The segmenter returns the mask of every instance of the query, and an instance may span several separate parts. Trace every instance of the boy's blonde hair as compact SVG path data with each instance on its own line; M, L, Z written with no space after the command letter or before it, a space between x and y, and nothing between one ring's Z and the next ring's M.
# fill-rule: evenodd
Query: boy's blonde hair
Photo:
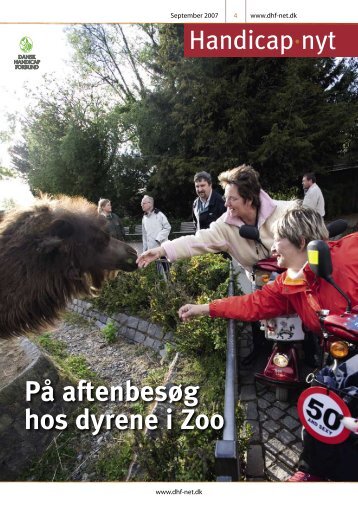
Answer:
M307 207L303 207L301 202L298 201L295 207L288 209L283 216L276 221L273 226L273 232L281 238L286 238L297 247L300 248L302 244L302 237L305 241L305 247L311 240L328 240L329 234L322 217L317 211Z

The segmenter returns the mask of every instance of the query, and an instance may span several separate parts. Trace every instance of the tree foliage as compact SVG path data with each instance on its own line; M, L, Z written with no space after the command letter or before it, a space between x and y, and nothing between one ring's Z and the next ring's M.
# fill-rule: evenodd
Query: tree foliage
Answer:
M101 197L112 199L117 209L124 209L128 199L129 207L133 192L137 193L139 188L145 184L145 169L139 169L138 158L130 156L123 151L123 146L128 146L133 135L132 128L126 120L128 111L126 106L110 106L105 98L98 97L90 86L87 94L79 93L79 88L74 87L65 89L55 88L51 92L40 90L32 107L28 109L27 116L24 120L24 135L26 142L15 145L12 150L13 164L21 171L27 174L31 189L53 194L62 193L70 195L82 195L95 202Z
M141 30L136 30L132 27L127 27L116 24L108 25L94 24L85 24L78 26L74 26L68 29L68 37L75 51L75 60L76 66L81 72L83 77L92 81L98 85L108 85L120 103L132 102L146 93L146 81L148 82L147 70L145 65L148 48L156 44L156 31L153 25L141 25Z
M142 101L138 127L141 151L145 154L155 156L156 168L149 183L150 189L178 211L184 193L184 208L188 209L193 194L189 190L193 173L206 167L215 176L221 171L244 162L253 164L260 172L263 185L271 191L282 191L298 183L298 178L307 170L323 173L351 149L357 122L357 75L355 66L350 60L318 59L221 58L183 59L182 26L166 25L160 29L160 43L156 58L163 71L151 96ZM159 127L152 135L144 137L140 135L150 116ZM182 188L183 176L186 181L183 193L177 193L174 181ZM158 148L159 135L164 140Z
M75 50L74 67L80 79L61 89L53 90L47 86L40 94L35 107L29 110L25 123L25 142L14 147L12 153L15 166L27 173L32 186L48 192L80 193L93 200L105 195L129 214L140 214L139 203L143 190L152 194L158 206L170 216L189 218L194 195L193 176L199 170L211 171L214 181L221 171L245 163L252 163L260 172L263 185L268 191L283 193L298 186L302 173L312 170L322 175L338 164L355 164L357 155L357 63L354 59L310 58L183 58L183 25L138 25L134 27L115 25L82 25L69 28L69 38Z

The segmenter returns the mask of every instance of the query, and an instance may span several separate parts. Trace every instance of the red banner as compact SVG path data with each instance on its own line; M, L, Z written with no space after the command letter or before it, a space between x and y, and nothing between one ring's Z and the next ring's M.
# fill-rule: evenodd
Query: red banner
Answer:
M358 56L358 24L260 24L184 24L184 57L349 57Z

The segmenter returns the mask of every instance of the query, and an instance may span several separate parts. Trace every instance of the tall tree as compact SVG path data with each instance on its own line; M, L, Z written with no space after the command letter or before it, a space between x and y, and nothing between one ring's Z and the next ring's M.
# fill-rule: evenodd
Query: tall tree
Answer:
M116 176L122 177L119 168L124 146L128 146L133 134L131 127L126 121L127 110L125 106L108 107L108 103L91 92L91 87L84 93L84 83L80 87L76 85L67 88L55 89L50 94L47 88L40 91L33 106L28 110L26 116L23 120L25 143L21 148L26 161L18 157L20 147L14 147L13 164L20 170L27 173L30 186L35 189L54 194L63 193L70 195L82 195L95 202L101 197L110 198L116 204L120 202L123 209L127 208L125 203L130 200L130 195L125 195L125 186L113 181ZM144 185L138 176L132 186L136 192L136 185Z
M141 152L153 160L154 169L148 187L177 213L189 208L192 192L192 175L206 167L215 176L224 169L246 162L252 163L261 171L263 184L270 190L279 191L297 183L303 172L309 170L324 172L338 160L342 153L352 150L357 122L357 106L355 88L357 84L357 73L348 60L318 59L217 58L187 59L183 58L183 29L181 25L165 25L159 29L159 43L155 53L155 61L158 68L153 90L137 106L136 124ZM184 185L179 193L175 182Z
M107 85L113 92L118 100L122 103L132 102L146 93L148 78L148 52L156 43L156 29L154 25L123 26L116 24L109 25L93 24L83 24L85 25L74 26L68 29L68 37L75 51L75 64L82 72L83 76L97 84Z

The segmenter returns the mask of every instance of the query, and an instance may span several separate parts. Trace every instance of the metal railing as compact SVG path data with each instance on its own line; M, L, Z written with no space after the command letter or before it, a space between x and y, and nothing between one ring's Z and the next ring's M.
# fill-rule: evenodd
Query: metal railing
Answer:
M222 439L217 441L215 451L215 466L217 481L238 481L240 477L240 467L237 436L237 429L235 412L238 399L238 381L236 335L236 320L229 319L227 325L226 371L224 407L224 418L225 422ZM235 295L235 278L233 265L231 261L230 266L230 277L228 291L228 296Z
M166 283L170 281L170 263L165 257L161 257L161 258L155 261L156 265L157 272L163 279Z

